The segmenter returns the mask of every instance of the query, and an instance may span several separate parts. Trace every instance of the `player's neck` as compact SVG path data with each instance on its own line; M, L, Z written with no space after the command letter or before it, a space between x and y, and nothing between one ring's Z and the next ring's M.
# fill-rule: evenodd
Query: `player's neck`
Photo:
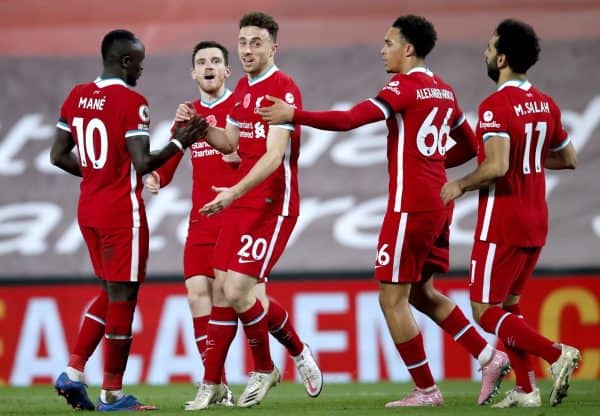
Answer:
M261 77L262 76L268 72L275 64L273 59L270 59L267 63L266 65L256 71L251 72L253 73L247 72L248 76L250 80L254 80Z
M500 74L497 84L499 86L509 81L523 81L527 79L526 74L518 73L514 72L510 70L504 70L506 71L501 71Z
M424 59L422 59L414 57L405 62L401 71L402 74L406 74L416 68L425 68L427 67Z
M104 68L102 73L99 77L103 79L113 78L117 78L122 80L125 81L125 77L120 69L118 70L110 68Z
M226 91L226 87L224 83L219 89L214 92L208 92L200 88L199 87L201 101L205 102L210 103L219 99L224 95Z

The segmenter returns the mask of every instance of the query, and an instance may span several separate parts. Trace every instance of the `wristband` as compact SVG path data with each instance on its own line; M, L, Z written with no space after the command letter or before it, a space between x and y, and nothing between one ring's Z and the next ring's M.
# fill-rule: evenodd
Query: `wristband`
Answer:
M174 138L169 142L172 143L176 145L180 151L184 152L184 149L182 144L179 140Z

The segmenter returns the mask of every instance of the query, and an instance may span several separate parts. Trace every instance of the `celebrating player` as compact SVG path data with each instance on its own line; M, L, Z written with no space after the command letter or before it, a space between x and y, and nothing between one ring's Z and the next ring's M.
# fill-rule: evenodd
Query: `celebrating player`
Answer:
M141 405L133 395L125 395L122 389L122 382L132 340L131 328L139 286L145 279L149 240L147 222L143 200L141 175L153 171L192 143L207 130L205 120L195 117L183 128L177 129L174 139L158 153L149 153L149 108L145 98L131 89L141 75L145 51L142 42L127 30L113 30L104 37L101 48L103 63L103 74L93 82L75 86L62 106L55 139L51 149L51 160L54 165L76 176L82 177L78 209L78 220L81 232L88 248L95 274L102 280L102 290L87 311L67 368L56 380L55 388L74 408L93 410L94 406L88 397L83 379L84 366L103 336L107 345L102 388L96 411L127 410L152 410L156 407ZM77 157L71 151L76 145L78 150Z
M236 166L235 153L226 156L214 149L201 137L190 148L193 172L192 205L184 253L184 276L197 344L201 357L205 362L207 333L212 304L214 272L213 263L215 245L226 213L221 213L211 216L200 215L200 208L215 197L211 186L227 187L234 184ZM198 87L201 98L187 105L207 119L212 126L224 128L226 124L226 116L232 109L234 102L232 92L226 88L225 82L231 73L228 61L228 50L219 43L212 41L202 41L193 48L192 59L193 68L191 74ZM298 336L284 308L275 299L266 297L265 282L256 285L257 294L266 310L269 332L285 346L293 359L309 396L314 397L317 393L310 377L315 373L320 375L320 371L308 349ZM146 178L146 186L154 193L170 183L183 155L179 154ZM213 401L233 406L232 396L223 377L224 398L216 397ZM237 327L237 316L232 315L231 321L222 321L223 330L235 335ZM186 410L194 410L203 403L197 399L186 404ZM215 314L231 313L230 309L215 308Z
M531 26L509 18L499 24L489 42L485 53L488 75L497 85L497 90L480 104L477 135L483 149L479 156L479 165L475 170L462 178L445 184L441 193L444 202L452 201L467 191L479 189L479 202L474 244L471 257L471 279L470 296L474 317L483 329L498 336L504 343L516 374L516 387L495 407L541 407L540 394L534 383L528 353L541 357L551 364L553 384L549 399L552 406L559 404L566 395L571 374L581 359L581 354L576 348L550 341L532 329L522 318L519 305L524 285L532 274L547 236L548 224L544 169L575 169L576 157L574 148L562 126L560 110L551 97L541 92L527 80L526 72L537 62L540 50L538 38Z
M243 325L253 355L254 365L248 383L237 404L241 407L249 407L260 403L271 388L279 382L280 375L271 358L268 341L268 318L264 307L256 296L256 286L265 279L283 252L299 214L299 201L297 173L300 139L300 127L288 124L268 126L257 113L267 94L285 98L288 103L301 109L301 94L294 81L274 64L279 26L272 16L260 12L243 15L239 23L238 52L246 76L240 79L233 93L234 105L228 116L225 130L209 127L205 140L225 154L237 150L241 159L238 171L239 180L230 187L213 187L217 196L201 208L201 214L214 215L231 205L221 229L215 250L215 289L208 331L205 374L193 406L198 409L206 408L224 393L221 377L226 355L235 333L227 329L227 324L239 318ZM305 382L311 396L318 396L322 387L322 376L309 350L304 348L302 355L307 375Z
M431 318L476 358L482 367L483 379L478 404L487 404L496 393L503 378L510 368L507 355L494 349L480 336L461 311L451 300L436 290L433 284L433 273L447 271L449 260L449 225L451 214L438 196L446 179L445 168L463 163L474 156L477 148L474 135L458 105L454 92L444 81L425 67L425 58L435 45L436 34L432 24L421 16L407 15L398 18L387 32L381 52L387 72L396 74L374 98L363 101L347 111L308 112L291 106L279 99L268 97L274 104L259 111L269 123L292 122L330 130L349 130L371 122L386 120L388 131L389 193L388 206L379 237L374 277L379 281L379 301L392 338L416 385L415 389L406 398L388 403L386 407L435 406L443 404L443 398L433 379L424 350L422 336L409 307L410 303ZM446 153L450 135L457 141L457 145Z

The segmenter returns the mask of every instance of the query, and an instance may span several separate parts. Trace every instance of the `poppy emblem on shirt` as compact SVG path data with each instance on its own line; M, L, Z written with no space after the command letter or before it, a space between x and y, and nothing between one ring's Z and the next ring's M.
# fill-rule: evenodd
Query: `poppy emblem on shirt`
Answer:
M289 104L293 104L295 100L294 96L291 92L287 92L284 97L286 102Z
M244 108L248 108L250 104L250 101L251 97L250 93L247 93L244 97L243 102L243 106Z
M488 110L486 110L483 114L483 119L485 122L489 122L492 120L494 116L492 111Z
M206 117L206 119L207 123L211 126L214 127L217 125L217 121L215 115L211 114Z

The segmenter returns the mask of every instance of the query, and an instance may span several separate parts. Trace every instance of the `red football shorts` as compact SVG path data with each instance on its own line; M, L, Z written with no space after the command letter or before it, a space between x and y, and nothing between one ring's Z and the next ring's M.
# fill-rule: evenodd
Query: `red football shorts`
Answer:
M503 302L509 294L520 295L526 282L533 272L541 251L541 247L519 247L476 240L472 249L470 272L470 299L476 302L488 304L498 304Z
M274 214L271 212L240 207L231 209L231 213L226 218L221 229L215 250L214 264L215 268L223 271L232 270L247 275L255 277L261 282L265 280L280 257L290 237L298 217L286 217Z
M184 265L184 279L199 275L206 276L210 278L214 278L214 262L215 244L197 244L191 243L187 239L184 249L183 261Z
M81 231L89 252L95 274L103 280L114 282L141 282L145 280L149 246L149 234L147 226L128 228L103 228L84 226L80 226Z
M388 210L384 218L377 248L377 256L375 264L375 277L378 281L394 283L408 283L417 282L435 272L444 272L448 271L449 251L449 211L445 210L408 213Z

